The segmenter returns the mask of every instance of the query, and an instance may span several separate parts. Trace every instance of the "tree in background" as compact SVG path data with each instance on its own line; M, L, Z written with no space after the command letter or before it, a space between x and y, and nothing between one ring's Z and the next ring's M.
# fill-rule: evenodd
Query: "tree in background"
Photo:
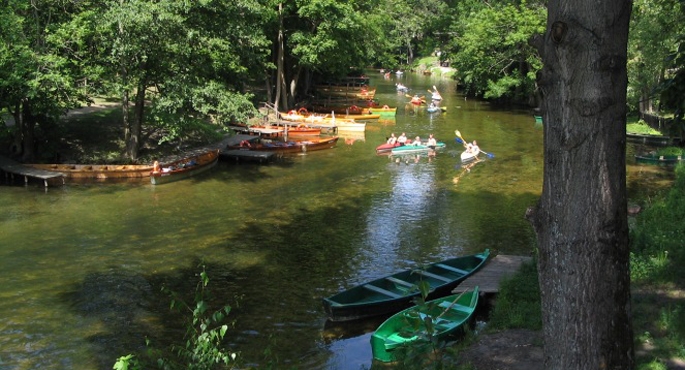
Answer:
M628 102L630 110L642 113L659 114L659 88L666 78L667 69L671 66L669 61L676 50L678 44L677 39L685 19L685 15L681 9L681 2L676 0L639 0L634 2L629 35L628 66L629 85L628 90Z
M124 133L128 156L135 161L142 141L142 128L147 124L164 130L163 140L172 140L198 127L197 123L211 119L216 123L223 124L236 120L244 121L255 112L249 95L243 91L245 82L259 75L254 71L266 68L267 40L260 31L267 14L257 1L233 2L181 2L166 0L155 2L144 0L111 0L102 4L103 15L91 20L99 25L101 55L104 68L103 78L108 79L121 98ZM128 112L132 100L133 113Z
M82 60L79 56L80 45L72 39L61 38L63 25L69 25L74 13L78 13L87 3L61 5L52 1L35 1L28 3L21 1L8 1L0 9L0 19L3 29L0 35L2 42L0 48L0 105L12 114L15 123L12 149L13 155L21 155L23 160L30 161L36 158L36 142L46 143L49 139L47 134L64 113L69 109L79 105L86 97L78 86L84 75L82 68Z
M535 76L541 65L537 51L527 43L532 36L544 32L545 8L540 5L528 5L525 1L518 5L496 3L491 6L476 6L467 14L461 14L461 20L456 31L458 35L452 42L450 49L452 67L456 68L460 86L468 94L489 99L501 99L534 104L531 100L536 94Z
M527 212L537 235L539 250L539 277L542 303L545 369L631 369L634 365L633 335L631 319L626 179L626 146L625 142L628 33L632 2L625 0L600 1L550 1L546 34L536 40L544 65L537 79L542 93L542 109L544 120L544 170L543 191L538 205Z

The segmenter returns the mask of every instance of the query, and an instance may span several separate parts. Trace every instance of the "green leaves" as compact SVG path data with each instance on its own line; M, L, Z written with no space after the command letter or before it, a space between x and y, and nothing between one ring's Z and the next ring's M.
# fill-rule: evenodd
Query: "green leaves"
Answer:
M535 73L542 68L542 64L536 50L527 42L536 34L544 33L546 16L545 9L540 6L528 6L525 2L520 5L498 4L491 7L482 7L474 9L467 15L462 15L457 37L452 43L453 66L458 70L458 74L467 92L489 98L503 98L523 100L535 94Z

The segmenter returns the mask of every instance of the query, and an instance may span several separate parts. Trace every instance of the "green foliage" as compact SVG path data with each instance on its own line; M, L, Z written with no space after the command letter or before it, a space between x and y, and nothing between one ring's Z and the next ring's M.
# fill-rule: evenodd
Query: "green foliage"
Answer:
M685 148L679 147L675 147L671 146L669 147L664 147L660 148L656 151L656 155L659 156L683 156L685 153Z
M519 5L509 4L498 4L472 9L471 13L461 15L457 37L453 41L448 52L452 55L452 66L457 69L457 76L462 86L469 94L491 98L504 98L517 101L526 101L536 92L535 75L542 65L536 50L528 42L534 35L544 33L546 14L545 8L538 5L529 6L525 1Z
M207 370L216 368L220 365L230 367L235 364L237 353L227 352L222 346L222 342L228 330L229 325L224 323L232 308L228 305L212 312L208 303L209 293L207 289L209 278L204 268L199 275L199 281L197 285L193 304L187 304L179 294L163 286L162 291L171 297L171 308L189 313L191 318L186 321L186 329L185 342L181 344L172 344L169 353L174 354L172 358L161 356L154 362L157 367L167 370ZM118 359L114 366L114 370L140 370L154 367L153 363L147 363L133 355L129 354ZM162 353L150 348L150 353Z
M659 131L652 128L643 120L639 120L638 122L634 123L628 123L626 126L626 133L638 134L657 135L662 135Z
M488 326L489 330L498 330L518 328L522 328L534 330L540 330L542 327L541 304L539 284L538 279L537 266L536 261L522 265L520 271L511 277L503 280L500 284L500 289L494 309L492 310Z
M676 176L676 181L666 197L655 202L639 215L634 226L631 230L631 277L634 282L664 283L675 279L685 283L685 277L677 272L685 261L685 250L683 250L681 241L685 239L685 230L682 226L682 221L685 217L685 202L682 195L685 190L685 166L679 165L675 168Z

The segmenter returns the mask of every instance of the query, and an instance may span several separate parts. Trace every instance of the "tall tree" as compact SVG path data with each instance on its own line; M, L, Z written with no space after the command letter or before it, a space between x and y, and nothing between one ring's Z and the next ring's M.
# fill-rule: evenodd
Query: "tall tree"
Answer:
M544 66L537 80L542 91L542 106L544 121L544 176L542 196L537 206L528 210L527 215L536 231L539 247L539 272L541 291L545 349L545 369L631 369L634 364L633 338L630 301L629 258L626 188L625 138L627 74L626 69L628 30L631 11L631 0L612 0L603 2L555 0L549 2L547 27L544 37L537 39Z
M538 53L527 41L534 35L544 32L545 8L537 4L530 4L523 1L519 4L496 4L473 11L463 23L462 30L453 42L454 54L452 66L457 69L461 85L467 93L491 99L506 99L521 102L526 102L535 95L535 76L541 65Z
M83 91L77 87L82 77L80 59L75 56L79 46L70 39L64 39L59 36L69 24L74 14L83 6L87 6L87 2L63 4L59 1L37 0L30 3L19 1L6 1L0 9L0 18L3 30L0 34L2 41L0 49L0 104L12 113L15 123L15 143L13 147L14 154L19 155L26 161L34 160L36 153L37 134L50 129L67 110L79 104L84 100Z

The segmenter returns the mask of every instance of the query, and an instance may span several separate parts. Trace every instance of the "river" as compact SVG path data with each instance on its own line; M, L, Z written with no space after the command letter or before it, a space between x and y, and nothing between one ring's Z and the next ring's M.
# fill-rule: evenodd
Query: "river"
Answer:
M164 285L192 302L199 273L206 268L213 307L230 304L232 326L226 341L247 366L310 369L358 369L371 367L370 333L376 323L332 325L326 321L320 299L361 282L424 263L489 249L495 253L529 255L535 246L534 234L524 217L525 209L535 203L541 192L543 159L542 130L528 110L505 110L457 94L454 82L412 73L386 80L373 72L371 84L380 103L399 107L396 120L368 123L365 135L338 141L337 148L294 156L265 165L221 163L214 169L195 178L158 186L142 183L68 185L45 190L39 186L0 186L0 318L0 369L110 369L118 357L144 349L146 337L160 347L173 338L182 338L184 328L178 317L169 313L170 298L159 290ZM376 155L374 149L392 133L426 137L431 133L448 145L433 158L395 158ZM434 85L442 92L446 114L404 108L409 99L394 90L399 81L423 95ZM495 156L466 169L460 165L459 154L463 148L454 141L456 129L469 141L477 139L481 148ZM632 166L630 182L656 170ZM632 192L641 193L640 186L631 186ZM663 176L658 169L652 177Z

